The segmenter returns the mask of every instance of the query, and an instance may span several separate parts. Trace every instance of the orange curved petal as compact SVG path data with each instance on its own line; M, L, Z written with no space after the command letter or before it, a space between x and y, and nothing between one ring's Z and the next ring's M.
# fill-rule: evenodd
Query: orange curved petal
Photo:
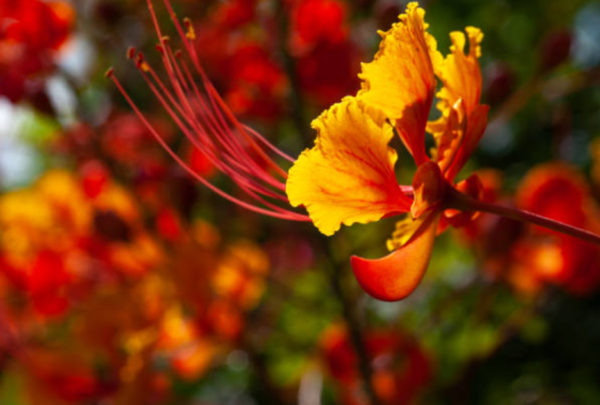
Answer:
M428 266L436 234L437 226L440 216L438 211L430 214L410 240L404 246L385 257L373 260L352 256L351 265L358 282L365 291L374 298L384 301L398 301L410 295L419 284Z
M434 73L435 65L441 64L443 59L437 48L436 40L426 32L428 26L424 21L425 12L415 3L410 3L407 7L406 14L400 15L400 21L392 26L390 30L381 34L383 38L379 50L371 63L362 65L362 72L359 76L363 82L358 97L381 109L388 118L393 120L402 140L418 165L427 160L425 152L425 128L434 96L436 84Z
M394 166L397 159L397 153L387 145L393 136L392 126L385 123L385 118L378 110L368 107L359 100L350 97L333 106L314 121L312 125L318 132L315 145L312 149L304 151L289 172L286 186L286 190L290 203L294 206L304 205L317 228L326 235L331 235L340 228L341 224L365 223L378 220L386 214L393 212L407 212L413 200L402 193L395 177Z

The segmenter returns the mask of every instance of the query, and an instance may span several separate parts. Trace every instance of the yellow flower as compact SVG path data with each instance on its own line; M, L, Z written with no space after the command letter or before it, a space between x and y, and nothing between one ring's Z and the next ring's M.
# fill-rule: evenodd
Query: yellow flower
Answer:
M399 300L410 294L419 283L427 267L438 227L464 222L472 215L446 210L445 199L453 188L477 197L480 183L473 177L455 186L454 179L481 138L486 127L488 107L480 104L481 76L478 60L483 33L476 28L466 27L467 36L460 32L450 33L452 44L449 55L444 58L437 49L436 40L426 31L428 26L424 21L425 12L415 3L410 3L406 11L388 32L381 33L382 41L373 61L362 66L362 88L355 97L347 97L314 120L312 126L318 131L315 146L303 152L289 172L285 190L292 206L304 206L316 227L324 234L331 235L343 224L368 223L394 214L410 212L412 216L399 223L387 246L396 251L382 259L370 260L352 257L352 266L358 281L368 293L382 300ZM397 155L388 145L395 129L413 158L417 168L411 187L398 185L394 171ZM432 122L427 122L437 85L436 76L443 84L437 95L440 118ZM433 134L435 145L429 156L425 148L425 131ZM468 37L469 51L464 53Z
M456 185L454 179L479 141L486 127L488 107L480 104L481 76L478 60L483 34L477 28L467 27L465 32L450 33L452 44L449 55L442 57L424 19L425 11L412 2L389 31L381 33L382 42L373 62L362 65L362 88L355 96L346 98L323 113L311 125L318 131L315 146L303 152L296 162L255 131L239 122L209 81L192 44L193 34L189 20L178 21L169 0L164 0L183 45L183 52L174 52L167 37L163 36L150 1L149 6L159 40L158 50L173 91L166 86L142 54L132 48L128 53L153 93L196 150L236 184L246 197L239 198L217 187L180 157L133 102L111 68L106 73L159 143L187 172L208 188L241 207L271 217L297 221L312 221L323 234L332 235L343 225L372 222L387 216L410 212L412 216L400 222L387 245L395 252L377 261L352 257L353 270L360 284L373 296L387 300L400 300L415 289L427 268L436 232L447 224L458 225L470 219L474 214L448 209L455 206L469 211L473 204L453 204L465 193L472 197L478 197L481 185L474 176ZM403 186L397 183L394 168L398 154L388 146L394 132L398 134L417 166L412 185ZM428 122L438 79L443 83L438 98L439 119ZM434 136L435 146L428 154L425 146L426 131ZM305 206L309 215L302 215L286 206L288 201L294 207ZM288 174L277 163L284 159L293 164ZM197 87L194 77L200 78Z

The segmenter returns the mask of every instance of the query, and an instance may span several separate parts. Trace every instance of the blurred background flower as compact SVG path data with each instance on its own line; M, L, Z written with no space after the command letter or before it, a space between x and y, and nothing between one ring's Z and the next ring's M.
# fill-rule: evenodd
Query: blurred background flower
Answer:
M378 258L386 252L382 242L394 230L395 218L344 229L325 240L308 223L286 222L253 214L200 187L162 148L104 74L109 65L154 128L192 170L234 197L242 195L210 159L189 143L126 56L131 45L153 66L161 63L153 21L144 0L0 0L0 404L279 404L599 404L600 358L596 349L600 338L600 250L593 246L553 232L483 213L465 227L438 236L428 272L416 294L394 304L368 298L355 281L347 260L351 254ZM490 122L479 145L456 181L475 171L483 183L483 200L521 208L597 232L600 176L599 118L600 4L592 0L515 2L511 1L420 1L443 54L452 45L447 33L475 25L482 29L482 103L490 105ZM333 103L358 91L361 62L370 63L381 39L375 30L387 30L407 6L400 0L170 0L179 18L187 17L195 35L194 48L208 76L237 119L292 157L313 145L315 137L309 123ZM182 46L162 0L154 3L159 24L174 51ZM410 155L400 150L395 174L400 184L410 184L414 168ZM290 167L283 158L273 157L275 164ZM435 141L426 137L427 151Z

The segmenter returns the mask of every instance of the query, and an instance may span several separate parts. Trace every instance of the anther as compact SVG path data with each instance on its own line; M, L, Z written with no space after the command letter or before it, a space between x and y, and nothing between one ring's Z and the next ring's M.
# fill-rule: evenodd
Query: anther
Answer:
M187 31L186 36L187 38L191 40L195 40L196 38L195 32L194 28L190 19L186 17L186 18L183 19L183 23Z
M137 68L142 70L146 72L149 70L149 67L147 63L145 62L143 54L141 52L137 54L136 61L135 63Z

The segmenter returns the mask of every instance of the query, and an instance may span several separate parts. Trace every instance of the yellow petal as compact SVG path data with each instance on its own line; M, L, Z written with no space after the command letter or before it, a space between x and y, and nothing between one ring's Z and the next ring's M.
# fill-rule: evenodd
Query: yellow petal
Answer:
M437 96L440 100L436 107L442 112L444 116L448 116L451 108L459 98L463 100L468 116L479 105L482 85L482 81L480 68L478 60L481 54L481 48L480 44L483 38L483 33L477 28L468 26L465 30L467 34L469 42L469 51L466 55L464 51L466 40L465 35L461 32L452 32L450 36L452 44L450 48L451 53L444 59L443 63L436 65L436 74L443 83L442 89L438 92Z
M391 238L387 240L386 245L389 251L393 251L399 249L403 246L412 238L428 216L422 216L416 219L411 216L413 215L408 215L403 219L396 223L394 232L392 233Z
M397 153L387 145L393 136L392 127L385 122L385 118L377 109L369 108L359 100L350 97L336 104L312 122L312 126L318 131L315 145L312 149L304 151L289 172L286 186L286 190L290 203L294 206L304 205L317 228L326 235L331 235L340 228L341 224L365 223L378 220L386 214L394 212L407 212L410 208L412 200L401 192L394 173L394 165L397 159Z
M438 164L443 174L449 169L462 145L466 131L466 115L465 106L461 99L458 99L450 111L449 115L428 126L428 130L433 130L432 134L435 140L436 146L431 152L432 160Z
M464 165L477 146L486 129L489 109L489 106L485 105L478 105L470 114L467 119L463 138L457 148L454 157L445 173L445 178L452 180Z
M445 178L452 180L460 170L478 143L484 133L487 122L488 107L480 104L480 99L482 83L480 68L478 60L481 54L481 42L484 36L479 29L472 27L466 27L467 38L462 32L452 32L450 36L452 43L451 52L440 65L436 65L436 74L441 80L443 85L437 96L440 100L436 107L443 113L439 120L428 123L427 130L435 136L438 149L437 161L444 172ZM465 54L465 47L468 36L469 52Z
M362 72L359 76L363 81L358 97L381 109L388 119L393 120L402 140L418 165L427 160L424 145L425 128L429 114L436 86L434 71L435 66L442 63L442 55L438 52L435 39L426 32L428 26L424 21L425 12L415 3L409 3L406 13L400 16L400 21L385 33L381 33L383 40L373 62L362 65Z

